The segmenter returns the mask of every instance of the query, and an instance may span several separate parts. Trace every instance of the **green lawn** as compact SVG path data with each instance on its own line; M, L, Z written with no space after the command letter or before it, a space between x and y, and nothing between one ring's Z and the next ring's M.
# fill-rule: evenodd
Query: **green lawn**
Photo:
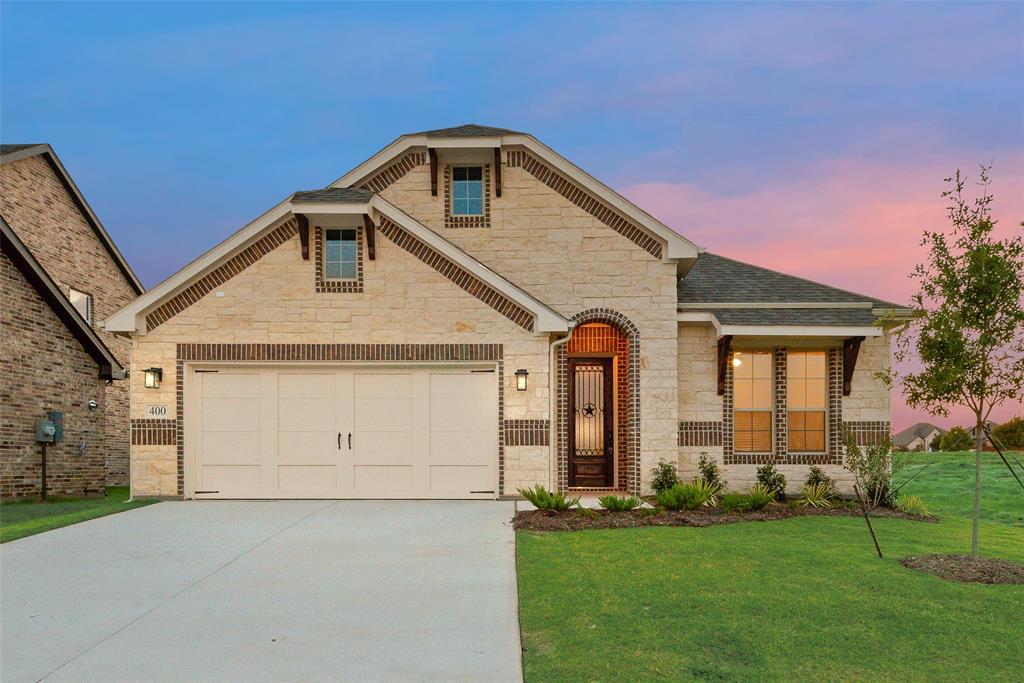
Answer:
M106 490L106 498L72 499L57 499L46 502L11 502L0 505L0 543L6 542L61 527L150 504L152 500L135 501L126 503L129 496L128 487L111 487Z
M974 471L960 467L966 455L916 458L914 468L931 458L943 459L906 489L922 496L942 521L937 524L888 519L874 522L886 559L876 559L863 520L856 518L796 518L780 522L735 524L702 528L658 528L550 533L518 532L517 539L521 620L527 681L744 680L1019 680L1024 653L1024 586L985 586L953 583L903 568L896 560L906 555L933 552L968 552L970 544L969 510ZM982 554L1024 561L1024 528L1019 523L1024 491L1001 486L997 467L986 469Z

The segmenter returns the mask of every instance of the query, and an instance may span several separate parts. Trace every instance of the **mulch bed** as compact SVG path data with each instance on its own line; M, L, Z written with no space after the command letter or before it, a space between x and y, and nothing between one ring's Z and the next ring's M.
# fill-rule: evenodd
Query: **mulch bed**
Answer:
M1007 560L991 558L982 558L975 560L966 555L929 554L929 555L906 557L899 561L901 565L948 580L969 583L996 584L1024 584L1024 565Z
M773 504L759 511L725 513L715 509L700 509L692 511L673 511L636 510L612 513L595 509L593 516L576 510L559 513L550 513L534 510L517 512L513 521L514 529L534 531L570 531L575 530L629 528L657 526L677 526L706 527L711 525L755 521L772 521L804 516L863 516L858 507L839 507L820 509L809 507L791 507L780 504ZM896 518L923 521L937 521L934 517L910 515L891 509L877 509L870 514L874 518Z

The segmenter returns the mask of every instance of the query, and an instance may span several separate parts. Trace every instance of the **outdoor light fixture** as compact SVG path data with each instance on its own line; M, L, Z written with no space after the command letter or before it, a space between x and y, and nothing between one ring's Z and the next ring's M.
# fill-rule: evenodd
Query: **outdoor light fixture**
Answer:
M732 363L734 367L738 367L742 365L742 360L739 353L736 353L733 358Z
M162 368L152 367L144 370L145 376L144 384L146 388L151 388L155 389L159 388L162 378L163 373Z
M525 369L517 369L514 373L516 377L516 387L517 391L526 391L528 387L528 371Z

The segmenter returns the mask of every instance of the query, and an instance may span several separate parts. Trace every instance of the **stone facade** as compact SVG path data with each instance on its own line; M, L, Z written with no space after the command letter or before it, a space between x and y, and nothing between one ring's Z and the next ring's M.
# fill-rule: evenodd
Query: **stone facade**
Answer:
M102 495L106 483L105 454L103 450L105 383L98 379L98 368L96 363L7 256L0 255L0 339L0 371L4 374L0 387L0 498L33 497L41 494L41 448L35 439L35 424L52 410L64 411L64 442L47 445L47 490L50 495L85 496ZM89 400L98 401L100 408L94 412L88 409Z
M72 288L91 295L93 302L93 326L101 339L125 368L129 367L131 343L125 338L106 333L98 323L134 299L137 293L93 229L45 155L37 155L0 165L0 212L47 272L65 294ZM116 381L104 388L103 427L94 432L95 449L104 454L108 485L125 485L128 480L129 435L127 382Z

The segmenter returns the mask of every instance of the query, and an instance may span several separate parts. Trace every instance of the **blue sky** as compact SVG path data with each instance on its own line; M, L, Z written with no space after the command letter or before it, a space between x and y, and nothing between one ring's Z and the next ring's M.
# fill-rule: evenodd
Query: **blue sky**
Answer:
M1024 3L1000 4L628 4L46 3L3 2L0 6L0 137L5 142L51 142L146 285L153 285L294 190L326 185L402 133L475 121L529 131L684 234L714 251L891 299L905 300L909 292L905 275L917 260L916 245L923 227L942 227L941 180L956 168L994 162L998 214L1009 227L1024 213ZM880 240L892 246L880 257Z

